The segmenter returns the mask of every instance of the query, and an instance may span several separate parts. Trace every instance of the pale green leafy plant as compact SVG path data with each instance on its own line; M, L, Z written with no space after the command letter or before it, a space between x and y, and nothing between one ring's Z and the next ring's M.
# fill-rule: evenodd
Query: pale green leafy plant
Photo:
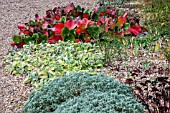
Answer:
M23 49L22 49L18 51L11 51L4 59L5 68L15 75L25 74L29 74L28 75L24 82L33 84L37 89L45 83L59 76L61 77L62 75L66 73L77 72L89 72L94 74L97 73L96 69L99 68L103 67L103 57L102 53L98 47L89 43L82 43L62 42L62 41L56 44L51 44L45 43L47 44L31 45L24 45Z

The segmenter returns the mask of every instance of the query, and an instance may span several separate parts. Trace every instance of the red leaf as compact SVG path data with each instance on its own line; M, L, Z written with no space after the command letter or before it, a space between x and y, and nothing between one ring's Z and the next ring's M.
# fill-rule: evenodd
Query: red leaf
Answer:
M88 24L88 26L93 26L94 25L94 21L90 21Z
M116 26L120 27L119 28L123 27L124 23L126 22L126 18L125 18L121 16L119 17L118 18L118 23L117 21Z
M141 33L141 26L137 25L135 25L133 26L128 29L127 28L127 32L130 32L134 34L135 35L139 35L137 34Z
M117 11L112 11L111 15L114 16L116 15Z
M66 6L65 10L64 8L66 14L67 14L72 10L74 10L74 4L72 3L67 6Z
M25 30L22 32L26 35L30 35L30 31L29 30Z
M101 16L97 22L97 26L98 24L102 29L102 31L104 31L108 32L109 28L112 27L113 24L111 16L110 18L105 18L105 19L102 17ZM104 24L105 22L105 26ZM104 28L105 28L105 29L104 30Z
M44 21L46 22L43 22L42 27L42 29L47 29L48 27L48 22Z
M22 48L24 44L25 46L25 43L23 42L22 43L16 44L17 43L12 43L11 45L12 47L17 46L17 48Z
M75 12L75 16L78 17L80 15L81 15L82 12Z
M88 20L89 15L87 14L83 14L83 18L87 18Z
M61 35L54 35L49 38L47 40L48 43L53 44L57 43L60 39L61 40L63 41L63 37L62 39Z
M55 34L61 34L63 27L64 29L64 24L63 23L60 23L56 24L54 28L50 28L51 30L55 32Z
M13 48L16 44L17 43L12 43L11 45Z
M81 42L81 40L79 39L75 39L75 43Z
M84 38L85 42L90 42L91 41L90 38Z
M89 20L86 18L85 18L81 20L78 20L77 27L78 27L82 28L80 29L84 31L87 27L90 21L91 20Z
M47 10L46 12L46 16L47 18L51 18L52 14L52 10Z
M129 13L127 11L123 16L123 18L127 18Z
M95 7L94 10L95 14L98 10L98 7Z
M84 33L86 29L88 26L89 25L94 23L86 18L85 18L81 20L78 20L76 31L77 35L78 34Z
M143 32L148 32L148 30L146 28L142 27L141 28Z
M126 30L134 34L135 35L140 34L138 33L141 33L136 30L132 28L128 28L130 29Z
M133 83L133 79L129 78L127 79L126 79L125 83L128 84L132 84Z
M43 34L47 35L48 37L48 32L46 30Z
M124 36L125 33L123 28L119 33L119 35Z
M24 24L19 24L17 25L20 30L25 30L26 29L26 25Z
M106 11L106 14L111 14L112 12L112 10L110 9Z
M60 16L59 15L55 15L56 20L60 21L58 20L60 20Z
M82 29L79 27L76 28L76 33L80 35L82 33Z
M101 26L100 20L99 22L98 20L96 24L99 26Z
M102 23L102 24L106 22L105 21L103 17L100 17L98 21Z
M103 16L105 13L106 12L100 12L100 16Z
M64 25L65 26L70 30L75 28L77 24L76 23L74 20L67 20Z

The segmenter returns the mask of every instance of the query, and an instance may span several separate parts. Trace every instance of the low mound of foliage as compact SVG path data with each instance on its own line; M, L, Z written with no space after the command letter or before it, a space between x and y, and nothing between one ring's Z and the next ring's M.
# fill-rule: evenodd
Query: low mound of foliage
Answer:
M23 109L23 113L32 113L36 112L47 113L69 113L73 112L84 113L94 113L92 112L101 113L116 113L120 112L125 113L144 113L144 107L137 101L136 101L133 93L130 86L127 85L119 82L115 80L111 77L103 75L92 76L92 75L85 73L82 74L78 73L73 73L70 75L66 75L61 78L57 78L40 88L41 89L37 92L33 92L30 97L27 103L24 107Z
M20 29L19 35L14 35L13 38L14 43L10 45L15 46L22 49L23 45L31 43L35 43L35 44L48 42L53 44L58 42L60 40L66 41L70 40L76 42L89 42L94 39L102 37L103 32L109 32L112 34L120 37L130 35L137 35L144 31L144 30L139 24L138 20L134 17L129 17L129 12L125 12L124 14L115 8L108 7L107 9L102 6L98 7L95 7L94 10L85 9L80 7L81 6L74 6L74 4L70 4L65 7L56 7L52 10L50 10L46 11L46 15L44 16L39 16L37 13L35 16L35 20L31 20L27 23L23 24L18 24L18 28Z
M58 76L62 76L64 73L68 73L74 71L88 72L95 73L94 69L100 68L103 67L103 56L101 52L98 47L89 43L80 43L64 42L62 41L56 44L48 44L50 43L35 45L24 45L24 47L18 51L11 51L4 59L4 64L6 65L6 69L8 69L11 73L16 75L23 74L28 74L27 78L25 79L25 83L31 82L34 86L38 87L42 85L46 82L55 78Z

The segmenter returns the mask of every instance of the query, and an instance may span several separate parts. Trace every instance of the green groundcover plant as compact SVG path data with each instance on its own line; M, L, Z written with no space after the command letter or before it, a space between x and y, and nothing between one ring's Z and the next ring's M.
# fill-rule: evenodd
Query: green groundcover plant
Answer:
M135 98L130 86L127 85L119 82L115 80L111 77L100 74L100 75L95 76L85 73L82 74L78 73L73 73L70 75L66 75L61 78L57 78L40 88L41 89L37 92L33 92L25 105L23 109L23 113L144 113L144 108Z
M161 35L168 35L169 33L168 34L170 23L170 14L169 16L170 12L170 4L169 0L154 0L150 1L147 1L145 8L143 10L146 16L146 18L145 25L150 26L153 30L154 28L156 33L156 29L155 29L156 27L159 31Z
M103 57L102 53L98 47L89 43L80 43L66 42L60 41L59 43L55 44L50 44L48 43L36 45L24 45L24 47L18 51L17 49L16 51L12 50L7 56L5 56L4 60L5 68L9 70L12 74L18 75L23 74L28 74L27 78L25 79L25 83L30 83L37 87L41 86L46 82L55 78L59 76L61 77L63 74L68 73L73 71L88 72L95 73L95 69L103 67Z

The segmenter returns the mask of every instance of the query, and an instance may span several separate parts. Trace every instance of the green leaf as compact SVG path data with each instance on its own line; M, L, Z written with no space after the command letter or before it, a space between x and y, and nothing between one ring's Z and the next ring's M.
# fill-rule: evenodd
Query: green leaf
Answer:
M72 34L70 37L69 35L69 40L75 42L75 38Z
M62 36L65 38L69 36L70 32L68 28L66 27L65 26L62 30Z
M125 31L126 30L130 27L130 24L129 23L125 23L123 27Z
M45 70L41 70L43 71L38 72L38 75L43 76L48 76L47 71Z
M14 42L18 44L22 42L21 36L16 35L15 34L12 38Z
M91 11L88 9L87 9L83 11L83 14L89 14L90 16Z
M40 36L40 39L41 43L45 43L48 38L48 36L44 34L44 36L43 34L41 38Z
M71 41L75 42L75 37L72 35L66 37L65 36L64 41Z
M28 44L31 42L33 42L33 40L31 36L26 36L24 40L25 43Z
M25 34L20 35L22 40L23 39L25 38Z
M62 15L65 15L65 12L63 8L62 13Z
M138 41L135 41L134 46L134 55L137 55L138 53L139 48L137 42Z
M48 28L52 28L53 26L50 24L48 24Z
M35 41L37 45L39 37L38 33L34 33L32 36L32 39L35 40Z
M30 24L30 26L35 26L36 24L36 23L33 19Z
M28 66L28 70L30 70L30 71L34 69L34 66Z
M84 41L84 34L80 34L79 37L80 40Z
M65 65L64 61L63 61L60 59L59 58L58 63L61 65Z
M100 16L99 13L94 13L92 17L93 20L96 21L98 20Z
M71 29L70 31L70 35L73 35L75 38L77 35L74 29Z
M89 26L87 29L87 30L89 34L92 38L98 38L101 31L101 30L99 26Z
M38 32L39 38L41 38L43 34L40 32Z
M26 84L31 82L31 77L29 75L24 81L25 85Z
M66 21L66 16L62 16L59 21L60 22L61 22L65 23Z
M75 7L75 10L78 11L80 10L81 12L82 9L79 5Z

